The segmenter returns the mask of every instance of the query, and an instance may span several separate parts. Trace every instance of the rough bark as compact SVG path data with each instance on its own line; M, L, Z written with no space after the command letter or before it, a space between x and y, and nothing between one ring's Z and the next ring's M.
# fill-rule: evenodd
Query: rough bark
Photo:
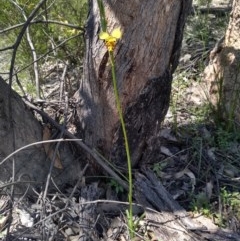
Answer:
M133 166L137 165L141 159L141 154L148 148L150 139L157 135L161 123L168 109L171 86L172 74L178 63L184 25L187 14L191 4L191 0L183 0L179 1L171 0L165 1L147 0L143 1L109 0L104 2L109 33L116 27L120 27L123 32L123 37L117 46L114 52L116 64L117 83L128 134ZM79 133L87 144L99 150L116 164L122 164L125 159L124 145L113 93L112 82L107 49L98 37L100 29L99 15L97 1L90 1L90 12L87 24L86 37L86 51L83 77L80 83L80 87L75 96L78 101Z
M3 159L17 149L29 144L42 140L42 127L35 117L26 106L19 95L13 91L11 91L10 98L7 94L9 93L9 87L0 76L0 158L0 190L4 189L6 191L11 185L15 185L17 191L16 194L22 194L27 190L28 183L23 183L29 181L31 186L38 187L42 187L46 179L51 162L47 158L46 154L42 145L35 145L19 152L14 156L15 162L15 173L12 164L13 157L2 163ZM71 182L77 178L78 169L78 165L76 161L74 161L69 149L65 143L60 148L60 157L64 168L61 170L54 167L52 175L57 184L61 189L61 186ZM11 118L9 111L9 99L11 102L12 116ZM13 175L13 171L15 178L15 183L11 184ZM12 119L12 123L9 121Z
M237 122L239 125L240 119L240 90L239 92L240 86L240 50L240 24L239 20L240 16L240 0L234 0L233 3L232 10L228 27L226 32L224 41L216 45L210 56L210 63L205 70L205 78L208 88L209 94L209 98L215 109L218 115L218 117L230 123Z

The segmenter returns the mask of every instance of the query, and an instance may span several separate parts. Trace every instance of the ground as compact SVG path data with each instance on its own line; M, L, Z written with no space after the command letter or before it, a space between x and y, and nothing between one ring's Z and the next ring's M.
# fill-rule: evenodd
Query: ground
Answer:
M214 121L215 116L212 111L211 106L208 100L208 95L203 73L208 61L209 52L224 35L228 20L228 14L224 15L220 18L213 14L205 15L197 15L191 18L188 23L183 44L182 54L179 67L175 74L172 93L172 102L164 123L163 136L167 138L166 145L162 147L162 153L166 156L166 161L161 162L154 167L162 176L166 176L166 184L167 188L187 210L198 211L202 212L213 219L215 223L232 229L236 231L239 230L239 207L239 201L240 195L238 186L240 170L239 159L239 134L235 131L225 131L223 122L216 125ZM209 6L226 7L226 1L214 1ZM197 27L197 31L193 28Z

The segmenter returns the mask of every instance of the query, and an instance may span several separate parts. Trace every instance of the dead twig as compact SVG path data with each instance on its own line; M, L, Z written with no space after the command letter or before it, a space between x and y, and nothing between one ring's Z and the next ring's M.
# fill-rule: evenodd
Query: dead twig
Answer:
M67 43L69 41L75 38L80 36L80 34L76 34L78 35L72 36L64 40L60 43L50 50L48 51L44 54L39 57L38 57L36 61L38 61L42 59L48 55L50 53ZM34 64L35 61L32 61L31 63L22 68L15 72L15 73L16 74L12 73L12 76L14 76L24 70L29 68L32 64ZM5 50L8 49L12 49L14 48L14 44L13 46L11 46L7 48L6 47ZM4 49L2 50L0 48L0 51L5 51L4 50ZM7 74L1 72L0 74ZM6 79L4 80L10 80L8 79L10 78Z
M30 34L29 27L27 27L26 30L26 35L29 46L31 50L33 59L34 61L33 67L35 78L36 89L36 93L37 99L40 99L40 87L39 76L38 67L37 56L33 41L32 42L32 38ZM10 0L11 1L13 5L15 5L17 9L19 9L25 20L26 21L27 21L27 17L25 12L23 8L18 4L14 1Z
M55 20L34 20L30 22L29 25L36 24L54 24L63 26L71 28L84 32L85 30L84 28L76 25L63 22L62 22ZM0 35L1 34L8 32L17 28L23 27L22 26L26 23L19 23L21 24L17 24L13 26L6 28L0 31Z

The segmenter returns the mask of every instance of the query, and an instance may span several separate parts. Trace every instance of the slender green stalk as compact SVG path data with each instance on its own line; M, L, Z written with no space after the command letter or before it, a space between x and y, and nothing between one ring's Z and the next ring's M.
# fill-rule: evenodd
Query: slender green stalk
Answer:
M128 224L130 236L132 239L134 235L134 230L132 206L133 187L132 176L132 172L131 159L129 145L127 135L126 128L123 116L120 100L118 91L117 87L116 72L115 63L113 53L112 51L109 51L110 60L112 73L112 77L114 92L118 113L120 120L122 128L125 144L126 156L127 154L128 174L129 189L128 198L129 203L128 218Z
M100 14L100 18L101 26L103 32L106 32L107 27L107 23L105 15L105 10L103 5L102 0L97 0L99 10Z
M133 189L132 172L131 159L129 145L128 141L126 128L123 116L118 90L117 85L116 70L114 57L113 52L117 39L121 38L121 34L120 29L116 29L115 33L114 34L114 30L110 36L107 32L107 23L105 15L105 11L104 6L102 0L97 0L100 14L100 17L102 32L106 32L101 36L101 33L99 38L104 40L109 52L112 75L113 86L116 103L118 113L120 120L121 125L125 144L125 148L127 157L128 173L129 192L128 193L129 208L127 212L128 225L129 233L131 240L134 236L134 231L133 214L132 207Z

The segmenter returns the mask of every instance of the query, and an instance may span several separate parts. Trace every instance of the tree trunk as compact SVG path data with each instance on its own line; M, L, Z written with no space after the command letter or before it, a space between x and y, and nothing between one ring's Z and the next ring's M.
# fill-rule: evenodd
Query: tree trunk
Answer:
M13 184L15 188L16 194L24 194L29 184L35 187L43 187L46 180L51 162L42 145L34 145L28 148L18 152L12 157L3 162L4 159L14 151L25 146L42 140L42 127L24 103L19 95L11 90L10 99L8 95L9 91L9 87L0 76L0 155L0 190L4 189L6 192ZM76 180L80 169L77 162L73 157L70 150L66 144L61 144L59 150L61 163L64 169L53 168L52 175L53 178L56 182L59 188L63 187L66 183L70 183ZM13 157L15 160L15 168L13 169L12 163ZM12 110L10 115L9 103L9 99Z
M210 100L215 109L217 116L221 120L227 121L228 127L232 126L234 122L240 123L240 65L240 24L239 20L240 12L240 0L233 1L233 5L229 23L225 36L224 41L219 43L210 54L210 63L205 70L205 79L207 83L209 94Z
M151 139L156 137L161 123L168 109L171 89L172 74L177 66L186 16L191 6L191 0L183 0L177 1L173 0L163 1L149 0L139 1L135 0L131 1L122 0L116 1L110 0L104 1L108 29L108 33L119 26L123 32L123 37L117 44L114 54L116 63L117 84L127 129L133 166L137 165L142 160L142 153L152 146ZM108 52L104 44L98 37L100 30L99 14L97 1L90 1L90 12L87 24L86 37L86 52L84 66L84 74L78 91L75 96L78 101L79 133L86 143L99 151L116 164L122 165L125 155L124 144L113 92Z

